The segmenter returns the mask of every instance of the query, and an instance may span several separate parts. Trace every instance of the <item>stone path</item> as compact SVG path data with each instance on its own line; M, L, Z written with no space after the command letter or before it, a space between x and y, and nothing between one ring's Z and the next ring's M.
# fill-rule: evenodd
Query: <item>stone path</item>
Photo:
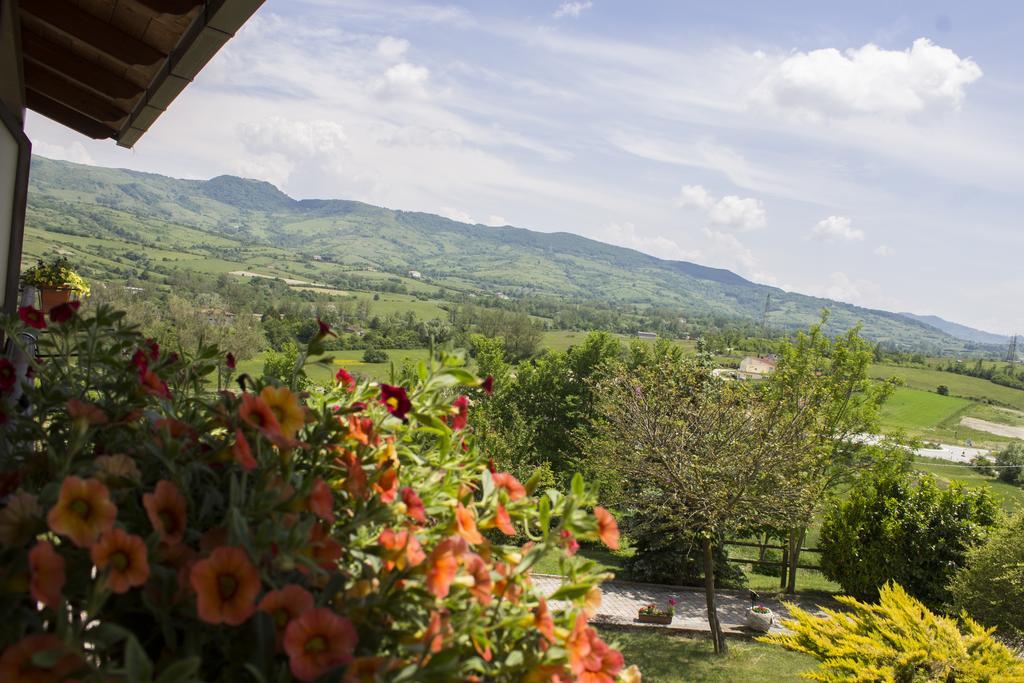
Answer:
M601 606L591 621L611 625L659 628L692 633L710 633L703 590L695 588L617 581L606 581L601 586L603 595ZM745 625L746 613L751 604L748 590L719 590L717 594L719 617L726 633L738 635L753 635ZM637 620L638 610L651 602L664 609L670 597L676 599L675 614L672 622L669 626L642 624ZM534 582L545 595L550 595L561 585L563 577L557 575L533 574ZM788 613L777 599L766 597L757 601L773 610L776 616L775 621L771 628L771 632L784 631L777 623L781 618L788 618ZM805 609L817 611L817 606L813 599L796 597L794 601Z

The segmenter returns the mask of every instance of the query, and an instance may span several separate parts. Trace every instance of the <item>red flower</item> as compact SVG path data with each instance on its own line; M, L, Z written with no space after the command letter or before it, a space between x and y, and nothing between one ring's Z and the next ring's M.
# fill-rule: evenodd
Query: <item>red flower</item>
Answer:
M67 680L70 675L84 666L82 657L70 650L60 638L52 634L33 634L25 637L5 650L0 658L0 681L7 683L59 683ZM46 652L46 657L35 657Z
M78 310L80 306L80 301L71 301L59 305L51 309L49 313L50 320L55 324L61 324L66 322L72 318Z
M280 424L276 416L270 407L261 396L245 393L241 395L242 403L238 412L240 418L247 423L259 430L268 438L273 441L283 437Z
M611 648L601 640L594 629L587 626L586 618L581 614L577 619L573 630L566 644L569 654L570 667L577 680L583 683L614 683L616 677L624 666L624 659L621 653Z
M328 336L337 336L331 329L329 325L319 318L317 318L318 330L317 338L322 338Z
M316 522L311 529L308 547L310 555L320 568L328 571L337 569L337 561L341 558L343 551L340 543L329 535L324 526Z
M56 552L52 544L47 541L38 541L29 553L30 581L30 593L35 600L55 610L59 607L61 600L61 592L66 579L64 558Z
M23 323L30 327L41 330L46 328L46 324L44 314L39 310L31 306L21 306L18 310L19 317Z
M296 584L289 584L278 590L268 592L259 602L258 609L267 613L271 616L279 643L282 641L287 626L295 619L307 611L314 608L314 598L308 591Z
M317 477L313 485L308 502L308 506L309 510L318 517L330 523L334 521L335 517L333 509L333 495L330 488L322 478Z
M162 541L168 545L175 545L182 542L187 525L186 500L178 488L172 481L162 480L156 484L154 491L143 495L143 504L151 524L161 537Z
M224 623L235 626L242 624L250 617L255 609L254 601L260 590L260 580L258 571L242 548L231 546L222 546L214 550L208 558L197 562L191 570L190 582L197 595L197 611L200 619L211 624Z
M141 537L129 534L121 529L115 528L102 536L91 548L91 556L93 563L100 572L107 570L105 581L108 588L115 593L125 593L131 588L143 585L149 577L150 571L145 543Z
M511 501L516 501L526 497L526 492L525 488L512 474L505 472L492 473L492 480L495 486L506 491Z
M350 373L343 368L340 368L335 375L335 380L345 388L347 392L352 392L356 387L356 380Z
M468 411L469 401L468 397L464 395L460 395L453 401L452 406L456 411L452 418L451 425L454 430L461 430L466 427L468 419Z
M225 356L225 362L228 369L234 370L236 367L236 359L233 353L229 352Z
M162 379L153 371L147 371L140 374L140 381L145 392L161 398L170 399L171 395L167 383Z
M143 342L149 350L149 354L150 360L154 361L158 359L159 355L160 347L158 343L152 338L148 338Z
M406 514L412 519L422 524L426 524L426 518L424 506L422 500L413 489L409 487L404 487L400 492L402 500L406 507Z
M601 507L594 507L594 513L597 520L599 535L603 543L612 550L617 550L619 546L619 531L617 523L613 516L606 510Z
M467 549L465 540L459 537L451 537L443 540L435 546L429 557L427 575L426 579L428 590L438 598L443 599L449 594L450 587L455 578L461 557L466 553Z
M565 549L568 556L574 556L580 547L578 541L573 537L572 533L565 529L560 532L563 546Z
M290 669L293 676L303 682L313 681L328 672L351 661L358 639L355 629L350 621L337 615L328 608L313 608L289 623L284 633L284 648L289 658Z
M240 428L236 430L236 437L234 445L232 447L232 455L236 462L246 471L250 471L257 466L257 462L253 456L249 444Z
M136 367L136 368L141 378L148 370L148 360L144 351L139 349L133 353L131 360L132 365Z
M105 424L107 421L107 417L103 410L93 404L77 399L70 399L67 403L66 408L69 415L73 420L81 420L88 424L93 426Z
M0 358L0 391L8 391L14 386L17 381L17 374L14 366L7 358Z
M488 396L493 395L493 376L489 375L481 382L481 387Z
M390 414L406 422L406 415L412 408L411 402L404 387L381 384L381 401L385 406Z

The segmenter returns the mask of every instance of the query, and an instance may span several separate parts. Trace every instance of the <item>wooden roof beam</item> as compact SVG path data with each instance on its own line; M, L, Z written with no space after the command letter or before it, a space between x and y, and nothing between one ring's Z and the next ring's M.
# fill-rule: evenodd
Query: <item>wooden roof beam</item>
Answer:
M28 88L26 92L26 104L30 109L74 130L95 139L103 139L115 137L116 130L102 123L96 121L55 101L48 97Z
M138 65L145 66L154 64L166 57L162 52L142 41L115 28L110 24L88 13L66 0L21 0L20 7L22 15L42 22L66 35L89 45L128 66Z
M142 93L144 89L128 80L107 71L97 64L85 61L66 47L53 43L26 29L22 34L23 53L25 60L57 72L80 85L110 99L134 99Z
M110 102L46 69L32 62L25 62L24 69L26 88L32 90L64 105L96 121L117 127L129 114Z
M198 6L204 4L205 0L134 0L135 3L147 8L153 12L160 14L185 15Z

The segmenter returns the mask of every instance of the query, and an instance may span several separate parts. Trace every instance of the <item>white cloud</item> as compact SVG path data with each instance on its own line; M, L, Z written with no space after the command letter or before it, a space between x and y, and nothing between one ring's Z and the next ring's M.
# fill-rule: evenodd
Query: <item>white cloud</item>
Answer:
M712 246L712 252L716 254L718 262L728 264L734 263L742 266L748 270L757 266L757 260L752 251L747 247L733 234L704 228L703 233Z
M243 123L238 128L243 142L250 151L258 153L278 153L288 157L333 156L345 149L347 138L344 127L336 122L325 120L300 121L288 119L280 116L272 116L262 120Z
M682 208L692 207L705 211L711 224L726 229L745 231L763 228L766 224L766 212L761 201L753 198L742 198L731 194L716 200L702 185L686 185L681 188L676 204Z
M685 249L677 242L669 238L661 236L650 236L639 233L633 222L614 222L609 224L598 238L616 245L633 249L663 259L694 261L702 257L701 252Z
M843 216L838 216L832 215L818 222L814 227L811 233L811 238L827 241L862 241L866 235L862 230L852 227L850 218Z
M377 80L374 89L380 95L387 97L397 97L425 98L427 94L425 85L429 78L430 74L428 67L402 62L389 67L383 77Z
M490 215L484 223L486 225L493 227L500 227L508 225L508 221L502 216L498 215Z
M880 245L873 250L873 253L877 255L882 257L886 257L890 256L895 253L893 249L885 244Z
M438 212L440 215L455 221L469 224L473 224L477 223L473 219L470 214L462 210L452 207L444 206L439 208Z
M89 165L95 165L96 163L83 144L78 141L73 141L66 145L54 144L46 142L42 140L37 140L33 142L32 149L33 153L47 158Z
M820 289L821 295L827 298L839 301L851 303L858 303L863 299L862 287L862 283L854 281L845 272L832 272L829 277L829 283Z
M383 57L390 60L396 60L400 58L405 54L409 47L409 41L391 36L386 36L377 43L377 53Z
M755 89L754 100L767 100L785 108L797 110L814 116L835 117L869 114L905 116L931 109L958 109L964 99L966 87L982 76L982 70L970 57L962 58L950 49L936 45L926 38L918 38L908 50L885 50L871 43L841 52L834 48L795 53L779 62Z
M556 20L564 17L578 18L583 12L592 8L593 4L591 0L584 0L580 1L572 1L562 2L552 15Z

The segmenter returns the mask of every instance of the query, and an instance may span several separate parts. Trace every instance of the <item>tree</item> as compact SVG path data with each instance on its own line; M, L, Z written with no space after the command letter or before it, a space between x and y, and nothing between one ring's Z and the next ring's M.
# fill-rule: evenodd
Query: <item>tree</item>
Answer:
M837 597L844 610L823 609L824 619L787 603L792 618L782 622L789 632L769 635L758 640L779 645L787 649L811 655L822 662L818 669L804 675L815 680L838 683L842 681L899 681L927 683L1001 681L1024 681L1024 663L973 619L965 619L962 625L953 619L935 615L898 585L890 584L882 588L878 605L868 604L846 596Z
M907 453L891 440L874 441L865 439L864 434L876 434L879 430L879 410L892 392L895 384L873 381L867 372L874 353L871 344L862 338L857 327L832 341L822 332L829 316L825 311L820 323L780 347L776 370L764 385L770 401L778 404L785 412L808 414L810 425L795 457L803 461L803 490L792 499L792 525L788 530L786 591L795 592L797 567L807 528L816 515L828 504L837 489L850 483L864 473L878 468L899 467L908 459Z
M367 363L383 363L388 361L389 357L385 351L371 347L368 347L364 352L362 356L362 360Z
M965 565L968 550L986 537L996 518L996 507L987 489L969 489L956 482L941 490L932 477L889 472L880 476L860 481L850 492L846 500L836 504L827 512L822 526L820 542L822 570L826 577L839 583L844 591L860 599L875 599L881 586L890 581L900 583L913 595L929 606L940 607L950 598L947 587L954 572Z
M985 542L969 551L966 560L966 566L956 573L949 586L953 607L957 610L965 610L975 619L987 626L999 628L1005 635L1012 636L1019 640L1024 639L1024 593L1024 512L1018 512L1015 516L994 531Z
M937 394L944 396L948 396L950 392L948 386L943 384L939 384L937 388Z
M720 540L741 530L771 524L787 524L790 519L789 497L799 494L799 459L793 457L794 448L803 440L807 413L784 410L758 387L736 382L724 382L712 376L708 357L679 359L668 357L632 368L620 363L610 368L605 379L597 384L600 417L595 444L606 466L627 484L623 492L628 497L638 487L655 489L659 514L648 516L651 532L668 529L696 532L701 543L707 611L716 653L725 653L726 645L718 617L715 593L715 550Z
M1012 484L1017 484L1024 483L1024 445L1020 442L1013 442L995 456L995 461L998 478L1002 481Z

